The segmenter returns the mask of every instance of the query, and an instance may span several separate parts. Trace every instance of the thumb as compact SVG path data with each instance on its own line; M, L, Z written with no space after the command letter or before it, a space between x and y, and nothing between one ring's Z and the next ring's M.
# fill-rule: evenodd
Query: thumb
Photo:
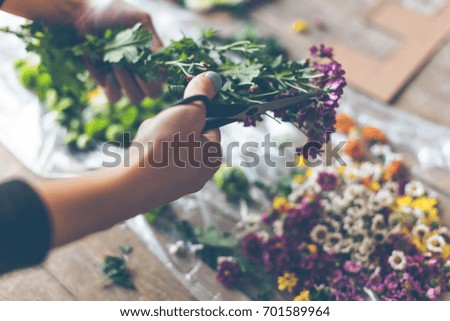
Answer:
M215 72L209 71L198 75L191 80L185 90L184 97L185 98L196 95L206 95L210 99L212 99L220 89L222 85L222 80L219 74Z
M194 132L200 135L205 125L205 120L206 112L204 104L200 101L195 101L192 103L178 106L166 109L155 117L144 122L141 126L138 132L138 136L147 131L147 128L151 127L164 137L172 136L176 132L187 134ZM186 98L197 95L204 95L211 99L216 95L222 84L222 80L219 74L212 72L204 72L191 80L185 90L184 97Z

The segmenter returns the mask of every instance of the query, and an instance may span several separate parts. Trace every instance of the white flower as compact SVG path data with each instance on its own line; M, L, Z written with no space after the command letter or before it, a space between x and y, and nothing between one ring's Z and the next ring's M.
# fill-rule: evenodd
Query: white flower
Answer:
M323 247L325 251L330 251L334 253L338 253L340 252L343 239L342 235L339 233L329 233L326 240L325 244Z
M329 231L328 230L327 226L319 224L320 225L317 225L311 230L310 235L312 241L318 244L323 244L327 239Z
M441 253L446 243L444 238L440 235L436 234L428 238L428 239L426 243L427 247L428 250L435 253Z
M370 255L375 249L375 241L371 238L368 237L364 238L361 244L358 249L359 253L363 255Z
M425 192L425 188L424 186L421 182L415 181L410 181L405 187L405 193L412 196L417 197L423 196Z
M253 214L249 214L241 220L237 225L237 227L247 233L251 233L255 232L259 230L259 224L261 221L261 215Z
M393 181L387 181L382 187L383 190L387 190L388 191L392 193L390 194L396 195L398 193L398 189L399 187L398 183L397 183Z
M387 238L388 234L387 230L378 230L373 233L372 238L376 243L380 244L384 242Z
M420 219L424 217L425 216L425 212L417 208L415 208L412 210L412 214L416 215L414 216Z
M364 227L364 220L361 218L357 218L353 220L354 221L348 220L346 222L344 218L344 228L349 234L353 235L366 234Z
M265 243L269 240L270 236L268 232L266 231L260 231L256 233L262 240Z
M361 266L366 267L368 266L370 262L369 258L370 254L362 254L358 252L354 252L351 257L352 261L354 261L360 264Z
M376 214L372 219L371 231L374 232L381 230L386 228L386 225L384 217L382 214Z
M275 235L278 236L282 236L284 232L283 229L283 222L280 220L275 220L277 221L273 222L273 230Z
M354 246L354 244L352 240L347 238L348 239L343 239L341 246L340 253L348 254L349 253L353 250Z
M385 164L388 165L394 162L395 161L402 161L404 156L398 153L390 153L385 155Z
M388 262L393 269L396 270L401 270L405 269L407 261L405 255L403 251L394 250L388 260Z
M344 181L348 184L356 182L360 178L358 169L354 166L347 166L343 174Z
M375 144L370 149L373 155L378 157L392 152L392 150L390 146L389 145Z
M427 225L423 224L418 224L413 227L412 232L413 236L417 238L422 238L430 232L430 228Z
M217 259L217 263L219 264L225 261L229 261L236 262L236 258L229 256L219 256Z
M394 202L394 197L390 190L384 189L382 189L376 193L375 197L375 201L382 207L387 207L391 206Z
M353 201L356 197L363 195L366 190L366 188L364 185L358 184L352 184L347 186L344 192L344 199L348 201L349 202Z

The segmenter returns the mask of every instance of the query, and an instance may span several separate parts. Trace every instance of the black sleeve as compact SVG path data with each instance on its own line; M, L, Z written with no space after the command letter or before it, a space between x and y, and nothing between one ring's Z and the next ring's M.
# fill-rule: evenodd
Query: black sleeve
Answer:
M4 0L0 0L0 8L3 4Z
M15 180L0 185L0 274L16 269L38 264L42 262L46 256L51 244L51 223L45 206L39 196L29 185L22 181Z

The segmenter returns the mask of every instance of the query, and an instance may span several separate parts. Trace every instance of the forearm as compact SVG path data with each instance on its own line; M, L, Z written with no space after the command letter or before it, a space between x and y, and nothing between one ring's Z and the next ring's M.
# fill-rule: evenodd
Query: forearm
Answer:
M138 214L138 208L133 206L134 192L125 171L119 168L95 171L75 178L48 180L36 185L35 188L45 203L53 228L52 247L60 246L95 232L103 230Z
M1 10L32 20L43 20L49 23L57 23L62 22L73 23L75 19L83 9L87 1L85 0L4 0Z

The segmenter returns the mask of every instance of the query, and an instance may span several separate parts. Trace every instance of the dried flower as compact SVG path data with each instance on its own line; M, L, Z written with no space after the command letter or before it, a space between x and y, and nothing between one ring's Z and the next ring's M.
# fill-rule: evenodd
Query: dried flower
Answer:
M262 258L263 248L263 242L262 238L258 235L254 233L250 233L245 236L242 241L242 252L244 256L252 260L258 260Z
M232 257L219 257L218 260L217 272L216 277L219 282L227 288L231 288L237 285L239 278L241 274L241 270L238 262Z

